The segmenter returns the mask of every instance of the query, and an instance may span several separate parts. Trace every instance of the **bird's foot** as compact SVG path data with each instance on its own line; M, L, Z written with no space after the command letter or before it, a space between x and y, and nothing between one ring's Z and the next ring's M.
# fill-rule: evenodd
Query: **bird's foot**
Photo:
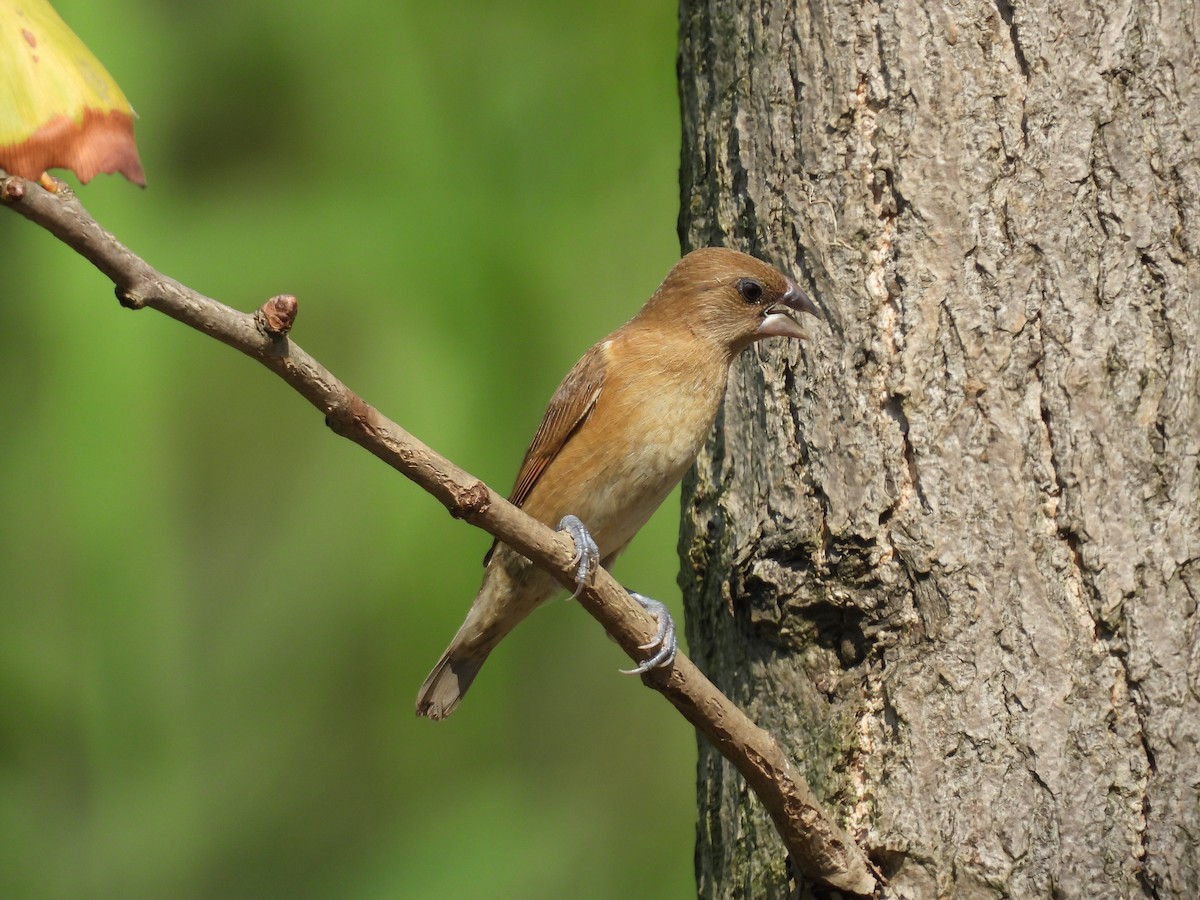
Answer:
M639 645L639 649L656 651L632 670L620 670L623 674L638 675L655 668L669 668L674 662L678 648L675 623L665 604L630 590L629 595L655 617L658 623L656 634L650 641Z
M571 597L576 599L585 585L598 567L600 555L598 546L581 520L573 515L566 515L557 525L556 530L568 532L576 545L576 553L573 562L577 567L575 581L575 590Z

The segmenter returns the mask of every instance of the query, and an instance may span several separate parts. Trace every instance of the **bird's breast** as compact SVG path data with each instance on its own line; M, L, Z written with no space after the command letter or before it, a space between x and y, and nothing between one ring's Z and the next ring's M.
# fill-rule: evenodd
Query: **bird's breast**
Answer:
M692 371L678 376L608 381L597 402L596 409L545 473L526 506L528 512L552 524L568 512L581 518L599 545L603 557L620 550L645 523L694 461L711 427L724 389L724 370L705 379Z

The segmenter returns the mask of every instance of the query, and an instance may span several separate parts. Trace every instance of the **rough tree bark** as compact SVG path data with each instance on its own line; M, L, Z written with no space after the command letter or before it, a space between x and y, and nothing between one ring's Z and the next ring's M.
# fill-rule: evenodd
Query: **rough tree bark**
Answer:
M1106 5L1029 0L866 3L848 0L683 0L679 65L684 127L681 232L686 248L723 242L790 267L828 313L830 327L803 349L767 343L742 358L715 434L685 487L681 547L689 645L701 668L779 738L890 879L889 897L1200 896L1200 482L1200 160L1200 11L1187 0L1122 0ZM774 897L789 890L789 872L770 823L726 762L700 742L697 874L702 897Z

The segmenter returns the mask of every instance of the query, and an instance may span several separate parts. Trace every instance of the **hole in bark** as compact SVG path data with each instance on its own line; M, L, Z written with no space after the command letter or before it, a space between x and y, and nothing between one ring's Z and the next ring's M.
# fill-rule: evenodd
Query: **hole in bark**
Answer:
M898 873L906 860L908 854L904 851L888 848L873 848L868 851L868 857L879 869L885 878L889 879Z
M847 669L858 665L864 660L869 649L869 644L862 627L864 615L861 611L822 602L810 605L785 609L788 628L796 635L835 653L842 668Z

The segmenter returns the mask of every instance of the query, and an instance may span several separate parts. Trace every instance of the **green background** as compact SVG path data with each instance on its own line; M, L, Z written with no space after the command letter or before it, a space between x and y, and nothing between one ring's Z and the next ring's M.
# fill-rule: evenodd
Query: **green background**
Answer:
M413 716L415 690L465 615L489 540L362 450L327 431L319 414L258 365L156 313L121 310L104 278L47 234L11 213L0 213L0 395L4 427L0 445L0 897L166 898L691 897L694 747L692 731L660 697L616 672L624 657L577 605L551 603L501 645L455 717L436 725ZM679 255L675 229L679 127L674 75L676 8L663 0L329 4L59 0L56 7L120 82L140 115L137 132L149 188L102 175L80 191L87 207L125 243L164 273L246 312L284 291L301 301L294 339L386 414L469 471L506 492L547 398L583 350L632 315ZM677 498L670 499L616 567L619 578L677 609Z

